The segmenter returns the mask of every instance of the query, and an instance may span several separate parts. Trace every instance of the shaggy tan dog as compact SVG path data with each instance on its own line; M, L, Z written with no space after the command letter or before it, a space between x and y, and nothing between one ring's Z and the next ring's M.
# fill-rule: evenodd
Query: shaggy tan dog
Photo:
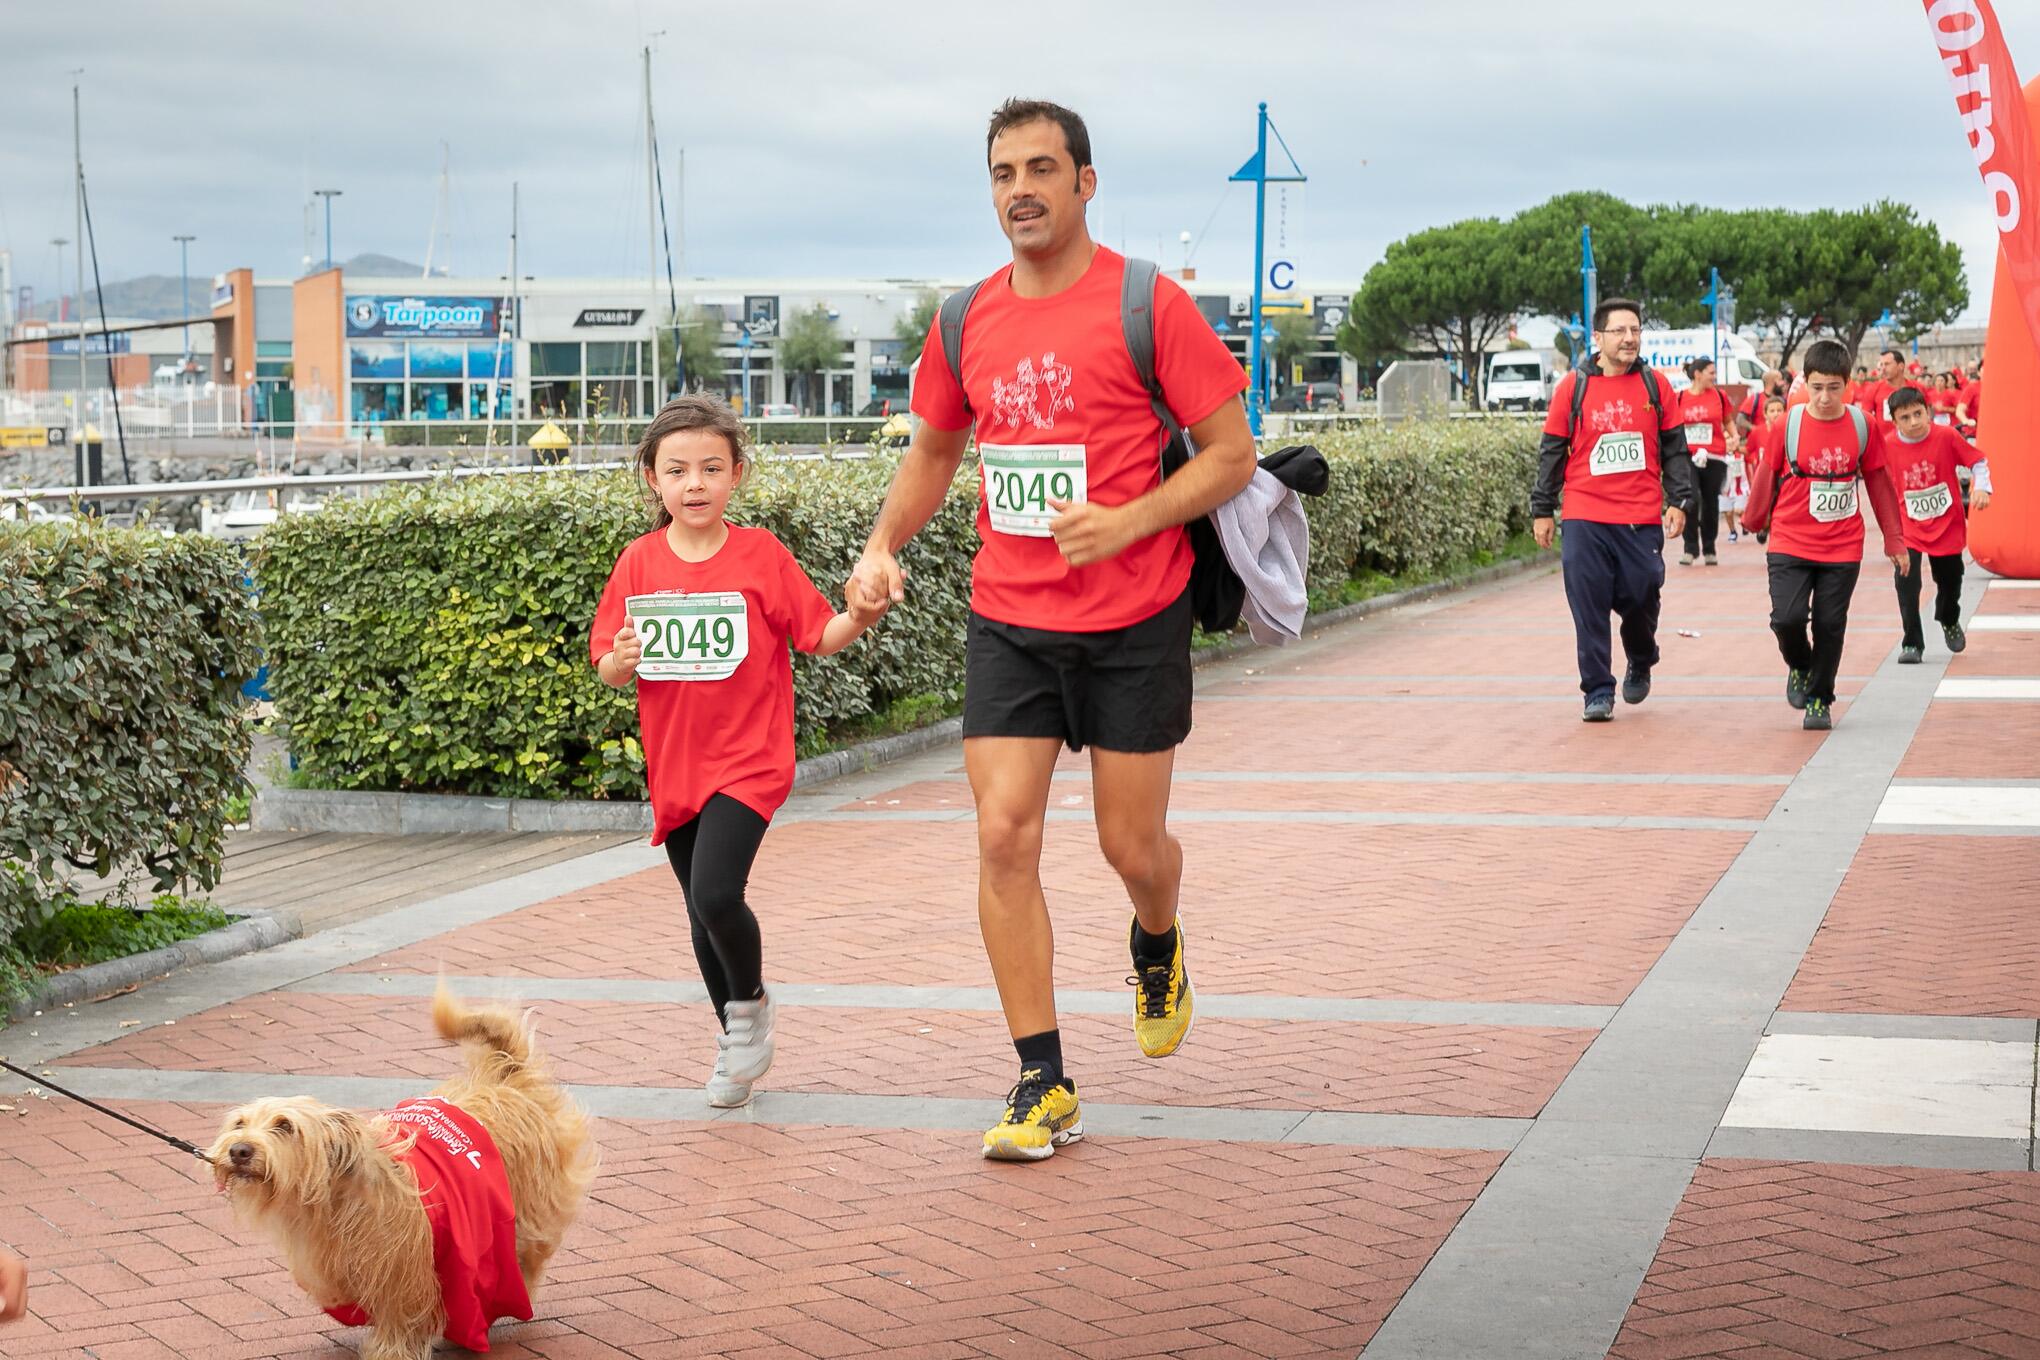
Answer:
M230 1112L210 1150L216 1183L243 1219L266 1230L281 1247L295 1282L335 1316L365 1313L373 1329L362 1353L364 1360L428 1360L434 1340L449 1331L449 1300L442 1299L446 1210L421 1200L421 1177L435 1193L458 1175L426 1174L434 1165L415 1156L416 1144L435 1135L451 1152L453 1173L464 1173L463 1156L480 1172L485 1151L470 1152L459 1131L461 1117L482 1129L500 1155L514 1217L514 1260L528 1298L579 1210L597 1161L586 1115L556 1086L517 1013L502 1007L468 1008L440 986L431 1011L438 1034L463 1046L468 1070L419 1102L407 1102L391 1114L363 1117L307 1098L261 1099ZM518 1316L514 1307L493 1308L485 1295L478 1313L473 1297L452 1301L454 1332L481 1333L496 1316ZM496 1218L503 1217L498 1178ZM508 1226L496 1224L507 1249Z

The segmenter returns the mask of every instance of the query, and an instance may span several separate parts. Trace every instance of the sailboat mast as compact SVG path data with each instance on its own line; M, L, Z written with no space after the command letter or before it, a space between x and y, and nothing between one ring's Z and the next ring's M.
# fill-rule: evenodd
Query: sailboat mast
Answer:
M646 316L650 323L650 409L642 413L649 417L662 403L659 345L657 258L658 239L655 149L656 145L652 103L650 48L648 43L643 50L643 68L646 145L648 296Z

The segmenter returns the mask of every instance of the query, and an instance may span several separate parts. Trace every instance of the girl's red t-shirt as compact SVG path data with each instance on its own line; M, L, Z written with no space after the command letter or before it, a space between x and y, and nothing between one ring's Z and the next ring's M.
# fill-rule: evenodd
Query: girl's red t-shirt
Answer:
M649 792L654 814L653 846L693 818L716 792L731 796L769 820L791 792L795 767L793 685L789 645L813 653L836 611L778 539L764 529L730 526L728 539L716 554L703 562L685 562L673 552L663 528L636 539L620 555L601 597L589 638L591 664L612 651L631 597L653 595L701 597L703 634L711 638L701 676L682 679L649 679L642 666L636 685ZM728 644L742 626L745 652L725 674L714 664L715 640ZM720 618L731 622L716 640L707 626Z

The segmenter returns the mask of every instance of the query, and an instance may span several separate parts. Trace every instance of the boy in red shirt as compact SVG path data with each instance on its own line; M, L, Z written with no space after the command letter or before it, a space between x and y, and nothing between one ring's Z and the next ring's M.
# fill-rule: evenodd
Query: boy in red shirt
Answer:
M1839 342L1821 340L1809 348L1806 364L1808 403L1790 410L1784 423L1763 433L1745 524L1769 532L1768 563L1772 608L1771 625L1788 668L1786 701L1803 712L1805 730L1829 730L1851 599L1862 566L1864 531L1857 491L1859 483L1866 490L1884 537L1884 552L1902 577L1910 566L1898 528L1900 515L1876 421L1842 401L1848 382L1848 352Z
M1981 452L1947 426L1934 423L1929 404L1917 389L1908 387L1895 392L1889 400L1895 431L1885 450L1903 503L1902 533L1910 567L1894 576L1903 627L1900 663L1917 664L1923 660L1924 640L1920 609L1923 557L1937 587L1935 614L1951 652L1961 652L1967 643L1959 618L1966 540L1966 520L1956 468L1969 467L1972 472L1970 509L1986 508L1991 494L1988 466Z

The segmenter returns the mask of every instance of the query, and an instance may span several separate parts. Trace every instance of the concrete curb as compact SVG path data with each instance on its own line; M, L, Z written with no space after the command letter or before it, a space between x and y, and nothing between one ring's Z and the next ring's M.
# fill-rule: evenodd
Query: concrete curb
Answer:
M649 803L627 801L510 799L468 796L267 787L259 791L251 807L250 827L256 831L399 835L450 833L545 832L651 833L652 819ZM875 739L798 762L793 786L798 789L849 774L871 770L958 741L963 730L961 717L951 717L925 727ZM1555 570L1555 559L1539 554L1350 604L1306 618L1306 633L1538 569ZM1218 646L1195 649L1191 661L1198 667L1266 648L1246 636Z
M198 964L216 963L301 938L302 926L295 914L284 912L247 916L229 925L157 950L85 966L55 976L37 993L11 1006L5 1019L20 1023L37 1013L97 999Z

